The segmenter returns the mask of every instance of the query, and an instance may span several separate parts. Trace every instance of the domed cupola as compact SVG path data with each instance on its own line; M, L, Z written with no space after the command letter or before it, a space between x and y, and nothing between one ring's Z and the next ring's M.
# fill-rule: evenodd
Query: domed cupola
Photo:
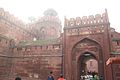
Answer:
M44 12L44 16L57 16L57 12L53 9L52 8L48 9L45 11Z

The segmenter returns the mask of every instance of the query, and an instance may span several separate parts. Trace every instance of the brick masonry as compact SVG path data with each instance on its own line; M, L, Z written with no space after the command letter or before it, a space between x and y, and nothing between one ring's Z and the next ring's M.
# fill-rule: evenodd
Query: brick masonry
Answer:
M85 57L82 55L90 53L89 54L93 57L95 58L94 63L99 64L93 67L93 68L88 65L87 69L96 70L99 74L100 75L102 75L105 80L118 80L120 79L119 75L120 73L119 68L120 64L114 64L107 66L105 64L108 58L113 57L119 57L120 47L120 33L116 32L114 28L110 27L110 25L108 17L107 10L102 14L96 14L95 16L91 15L87 17L87 16L80 17L67 19L65 16L64 23L64 32L62 33L61 34L62 28L61 22L57 16L57 12L51 9L45 11L45 15L36 21L32 22L28 24L25 24L14 16L8 12L1 8L0 9L0 64L1 62L0 69L0 80L13 80L17 76L21 76L23 80L46 80L48 75L50 71L53 71L55 79L57 79L60 73L63 73L66 79L69 80L80 80L79 76L81 75L81 69L84 67L80 67L83 58ZM87 64L91 64L91 61L88 61Z

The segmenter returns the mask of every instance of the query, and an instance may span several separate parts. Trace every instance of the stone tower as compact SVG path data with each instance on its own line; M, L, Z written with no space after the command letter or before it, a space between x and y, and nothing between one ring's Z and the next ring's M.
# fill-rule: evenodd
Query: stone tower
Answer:
M37 21L30 25L31 29L31 33L32 31L34 35L35 33L35 37L37 40L46 39L54 39L59 37L62 29L61 22L58 17L57 14L57 12L56 11L52 9L47 9L49 10L44 11L44 16L42 17Z

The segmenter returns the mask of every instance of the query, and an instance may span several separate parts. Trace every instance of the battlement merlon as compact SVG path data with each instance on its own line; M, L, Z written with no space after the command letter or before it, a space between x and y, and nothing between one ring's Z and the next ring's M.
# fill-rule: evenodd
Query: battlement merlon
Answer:
M25 26L25 24L23 22L13 15L6 11L5 12L3 8L0 8L0 17L8 21L9 22L13 23L19 26Z
M44 50L45 51L50 51L50 50L54 51L61 50L62 49L62 45L60 44L51 44L47 45L41 45L27 46L22 47L24 46L17 46L13 48L13 52L20 52L31 51L35 51L39 52Z
M89 24L94 24L105 23L109 23L108 12L107 14L107 9L104 10L106 11L102 14L97 14L94 16L92 15L86 16L81 17L83 18L79 17L67 19L65 16L64 19L64 27L75 26L77 26Z

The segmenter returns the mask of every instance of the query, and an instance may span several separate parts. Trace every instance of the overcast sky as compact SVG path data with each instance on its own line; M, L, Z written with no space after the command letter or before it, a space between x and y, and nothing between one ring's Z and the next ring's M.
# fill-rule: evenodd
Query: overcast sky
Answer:
M93 15L100 13L101 15L104 12L105 8L107 9L110 23L111 23L111 27L116 28L114 29L117 29L115 30L120 32L120 20L119 22L120 16L120 1L118 0L0 0L0 6L2 9L3 7L5 11L9 11L9 13L10 13L27 23L28 21L28 17L31 17L32 16L36 18L40 16L43 16L43 13L46 9L51 8L52 8L57 11L59 17L62 21L63 24L64 15L65 16L68 18L74 18L80 16L78 17Z

